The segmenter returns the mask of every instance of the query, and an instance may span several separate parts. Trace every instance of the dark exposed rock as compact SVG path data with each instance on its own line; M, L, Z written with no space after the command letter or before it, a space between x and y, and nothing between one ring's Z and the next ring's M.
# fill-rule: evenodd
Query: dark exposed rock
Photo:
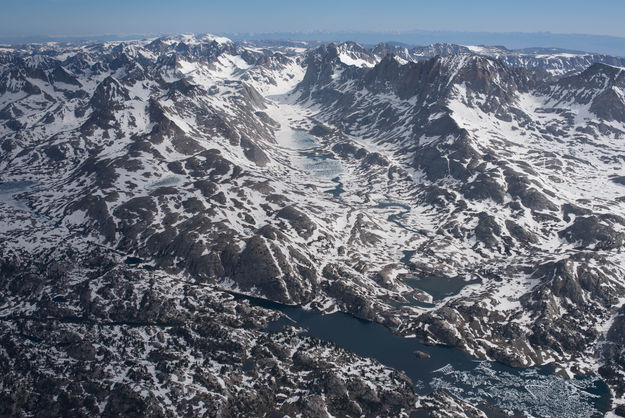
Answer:
M430 180L438 180L448 176L458 180L466 181L472 173L464 166L473 159L479 158L477 153L465 133L460 133L460 136L450 144L444 146L444 152L435 144L424 147L417 151L415 155L415 161L416 165L424 170ZM456 126L451 129L460 129Z
M264 295L274 300L281 301L289 301L289 296L284 282L281 277L282 273L279 268L275 263L269 248L262 237L254 236L248 240L244 249L238 258L238 262L234 268L234 279L242 289L249 289L256 287Z
M571 226L560 232L559 235L572 243L578 243L583 247L593 246L598 249L606 249L606 250L618 248L623 246L623 242L625 238L625 233L615 231L610 224L604 221L602 222L600 218L596 216L587 216L585 217L577 217Z
M312 135L319 137L324 137L330 135L333 131L329 127L322 125L316 125L308 132Z
M120 245L123 247L132 245L131 242L137 239L138 235L147 229L154 219L156 211L156 206L152 198L147 196L134 198L116 208L112 214L120 220L117 227L124 238Z
M508 186L507 192L514 197L519 198L524 206L533 210L557 210L557 207L542 193L534 186L530 182L527 178L511 169L506 169L504 172L506 182Z
M287 220L292 227L296 230L298 234L305 238L310 238L316 229L315 224L311 221L309 217L303 213L292 206L286 206L279 211L275 214L280 218Z
M625 176L617 176L612 178L612 181L618 184L625 185Z
M243 147L244 154L249 160L255 163L260 166L265 166L269 161L267 156L258 145L246 137L242 136L240 142L242 149Z
M606 89L595 97L590 107L590 111L592 112L601 118L607 120L625 121L625 103L619 95L612 89Z
M536 235L532 232L528 231L521 226L510 220L505 221L506 228L512 237L514 238L523 245L528 245L537 243L539 241Z
M492 248L497 247L498 243L498 238L501 234L501 228L497 223L494 217L484 212L480 212L478 216L479 221L474 231L476 239L482 242L487 246Z
M97 226L99 231L107 242L112 242L115 240L116 232L116 225L114 220L110 214L105 200L101 197L88 195L78 200L69 207L70 211L82 210L86 212L88 216L92 219Z
M502 203L505 195L505 192L498 181L485 173L479 173L477 177L473 182L467 183L462 187L463 194L467 199L478 200L491 199L498 203Z
M540 266L532 276L544 280L549 280L549 289L555 295L561 297L566 297L578 304L582 304L584 299L583 292L590 292L594 298L598 299L607 304L614 303L616 296L615 289L609 283L609 275L604 271L590 267L591 260L596 259L601 262L601 257L595 256L591 253L583 253L568 259L561 260L557 262L551 262ZM618 293L623 292L623 286L617 286Z
M418 350L414 352L414 354L417 358L422 359L427 359L431 357L428 353Z

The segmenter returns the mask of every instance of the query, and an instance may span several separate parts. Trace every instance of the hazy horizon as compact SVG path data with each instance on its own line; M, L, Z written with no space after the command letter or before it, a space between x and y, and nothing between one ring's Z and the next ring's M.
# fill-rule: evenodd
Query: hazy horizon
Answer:
M296 2L284 0L268 0L261 2L252 0L224 1L182 0L175 2L163 0L110 0L106 2L73 0L8 0L3 3L3 12L0 16L0 42L11 43L57 40L120 40L179 33L203 33L224 34L236 39L292 39L328 41L354 40L358 42L373 43L393 41L414 45L425 45L438 42L470 44L503 45L512 49L531 47L552 47L625 56L625 26L621 22L625 12L625 3L621 0L597 0L593 2L578 0L528 0L520 2L446 0L441 2L396 0L388 0L383 3L373 0L318 0L314 2Z
M214 31L192 32L109 34L71 35L37 35L18 37L0 37L0 43L9 44L48 42L94 42L134 40L188 33L209 33L230 38L234 41L251 40L299 41L318 42L333 42L354 41L362 44L369 45L385 42L415 46L422 46L437 43L451 43L463 45L492 45L502 46L513 50L533 47L554 48L619 56L625 56L625 37L585 34L564 34L548 32L477 32L413 30L411 31L304 31L294 32L218 32Z
M0 37L47 36L90 36L96 34L165 33L195 32L246 33L329 31L369 32L392 31L406 32L416 30L474 32L551 32L555 34L581 34L625 37L625 25L621 24L625 12L625 2L618 0L597 0L593 2L578 0L528 0L520 2L446 0L442 2L390 0L383 3L373 0L319 0L315 2L295 2L283 0L267 0L263 2L244 0L226 2L220 1L180 0L176 2L161 0L110 0L106 2L73 0L8 0L3 3L3 12L0 18Z

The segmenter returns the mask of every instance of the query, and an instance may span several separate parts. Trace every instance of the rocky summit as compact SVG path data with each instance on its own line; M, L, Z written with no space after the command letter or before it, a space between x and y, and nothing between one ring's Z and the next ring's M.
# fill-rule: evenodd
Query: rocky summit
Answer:
M96 43L50 43L0 47L0 415L137 416L409 416L415 412L431 416L598 416L625 412L625 58L549 49L513 51L498 47L439 44L409 49L387 44L364 46L354 43L238 42L210 35L183 35L137 41Z

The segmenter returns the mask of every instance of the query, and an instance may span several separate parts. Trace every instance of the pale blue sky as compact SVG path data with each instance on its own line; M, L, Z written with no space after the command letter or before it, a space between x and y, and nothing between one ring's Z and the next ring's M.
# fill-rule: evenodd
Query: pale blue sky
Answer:
M499 32L540 32L598 34L625 37L625 0L528 0L520 1L498 0L430 0L426 1L390 0L320 0L298 1L275 0L211 1L189 0L168 1L160 0L0 0L0 36L5 37L44 35L78 35L198 32L221 33L250 32L349 31L399 31L422 30Z

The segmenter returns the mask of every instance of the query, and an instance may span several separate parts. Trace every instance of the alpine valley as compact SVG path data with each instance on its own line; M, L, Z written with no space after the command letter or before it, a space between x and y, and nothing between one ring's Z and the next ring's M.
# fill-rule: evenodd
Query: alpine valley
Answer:
M98 43L46 43L0 47L0 410L2 416L415 416L625 416L625 89L625 58L550 49L513 50L497 47L440 44L410 49L388 44L366 47L355 43L237 42L209 35L184 35L137 41Z

